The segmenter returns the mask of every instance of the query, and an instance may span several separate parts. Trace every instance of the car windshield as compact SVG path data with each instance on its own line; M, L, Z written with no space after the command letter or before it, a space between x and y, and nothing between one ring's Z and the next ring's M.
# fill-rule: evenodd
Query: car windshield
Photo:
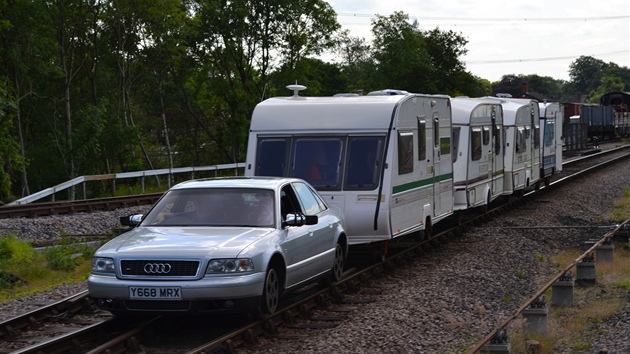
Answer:
M233 226L270 227L274 226L274 204L273 191L264 189L232 188L193 188L169 191L152 209L142 221L141 226Z

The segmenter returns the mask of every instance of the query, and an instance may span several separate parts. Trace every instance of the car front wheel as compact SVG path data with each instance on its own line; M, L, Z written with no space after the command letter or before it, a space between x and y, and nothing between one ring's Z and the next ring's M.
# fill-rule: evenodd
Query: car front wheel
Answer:
M331 280L334 282L341 280L343 274L344 268L344 257L342 245L338 244L336 246L334 263L331 272Z
M279 277L277 271L273 268L269 268L266 274L263 292L262 297L261 307L260 309L263 315L268 315L274 313L276 310L279 302L280 294L280 282Z

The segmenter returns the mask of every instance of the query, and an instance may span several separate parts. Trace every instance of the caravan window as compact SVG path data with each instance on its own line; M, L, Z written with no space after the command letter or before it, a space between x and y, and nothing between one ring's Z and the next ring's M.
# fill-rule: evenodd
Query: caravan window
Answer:
M456 160L459 152L459 143L460 137L461 127L453 127L452 130L452 145L453 143L452 152L452 161L454 164Z
M535 150L540 148L540 129L539 125L534 125L534 133L533 142Z
M426 159L426 122L427 121L418 119L418 160L421 161Z
M296 139L294 143L294 154L290 172L290 176L304 179L310 183L318 190L333 190L340 189L340 170L342 158L343 146L343 140L340 138L306 138L302 139Z
M525 130L521 127L517 129L516 144L516 152L519 153L526 151L527 147L526 148L526 143Z
M256 159L255 174L259 176L285 176L288 158L288 154L289 138L269 138L259 140Z
M480 160L482 155L482 133L481 128L473 128L471 132L471 160L476 161L476 160Z
M489 127L483 127L483 144L484 146L489 144L490 142L490 131Z
M499 155L501 151L502 141L501 137L502 135L500 126L494 125L494 136L495 142L494 147L496 156L497 155Z
M374 190L378 185L378 178L380 174L381 164L381 157L383 153L384 137L350 137L348 140L348 151L347 156L345 190Z
M553 145L555 136L555 121L553 120L548 120L545 125L544 138L544 142L545 146L549 146Z
M413 132L407 131L398 131L398 174L401 175L413 172Z
M529 127L525 127L525 138L528 140L530 137L531 132L531 128Z

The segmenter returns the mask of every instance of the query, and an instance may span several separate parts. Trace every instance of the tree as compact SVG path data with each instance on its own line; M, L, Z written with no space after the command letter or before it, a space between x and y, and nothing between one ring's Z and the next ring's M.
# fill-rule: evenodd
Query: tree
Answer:
M542 77L543 76L533 75L528 75L520 76L525 84L526 83L528 87L530 92L536 92L542 94L547 97L553 98L557 98L561 96L562 90L564 84L564 80L558 80L551 77L546 76Z
M613 75L605 75L602 80L602 82L599 87L595 90L590 91L588 101L591 103L599 104L601 97L605 94L609 92L623 92L627 84L619 76Z
M288 1L286 9L286 26L283 30L284 35L283 38L284 45L280 48L284 62L288 63L289 67L294 67L299 60L310 55L316 55L321 54L323 50L330 49L335 47L334 34L339 30L340 26L336 19L336 14L332 8L327 2L319 0L304 0L300 1Z
M597 88L601 83L603 72L606 67L606 63L603 61L590 56L581 56L571 63L569 69L569 75L572 83L576 91L586 93Z
M435 75L433 78L437 91L442 93L451 94L460 91L468 91L470 96L474 94L476 90L471 87L464 90L463 88L475 83L478 80L472 80L473 76L465 72L465 66L459 58L467 53L465 46L469 41L461 35L451 30L447 31L441 31L436 28L425 33L426 39L427 52L431 58Z
M3 161L2 168L0 168L0 198L8 198L11 194L11 177L13 173L20 171L23 167L23 162L20 155L18 145L10 131L13 129L12 114L15 112L16 104L9 92L7 84L7 80L2 79L0 82L0 161Z
M410 22L407 14L400 12L395 12L388 17L378 15L372 22L372 32L374 36L373 45L373 56L376 62L376 71L373 78L385 88L400 89L420 93L430 93L437 92L436 86L433 79L436 69L432 64L431 58L426 47L426 39L418 27L417 21Z
M291 94L286 88L287 85L297 82L307 87L307 89L304 94L310 96L331 96L338 93L345 93L348 86L347 81L347 76L342 73L338 65L327 63L321 60L310 58L302 58L296 65L296 70L289 68L287 63L271 75L271 86L281 95L286 95Z
M336 53L340 56L341 60L339 64L340 68L348 83L347 92L367 91L378 88L370 87L370 79L371 75L375 70L375 64L371 52L372 48L364 38L354 37L350 36L348 30L341 32L337 39L337 44Z
M297 63L308 55L317 54L333 45L332 38L339 25L336 20L336 16L330 5L320 0L299 1L295 0L274 0L261 2L239 1L227 2L215 0L200 1L199 18L201 23L199 37L203 44L202 58L213 81L210 91L212 95L212 114L217 126L223 128L209 135L224 158L228 158L233 162L241 161L244 157L245 144L249 119L256 103L263 97L275 93L269 89L268 77L271 63L286 65L289 76L294 76Z
M495 96L500 93L507 93L514 97L520 97L523 92L523 88L524 80L520 77L514 74L510 74L508 75L504 75L500 81L492 84L492 95Z

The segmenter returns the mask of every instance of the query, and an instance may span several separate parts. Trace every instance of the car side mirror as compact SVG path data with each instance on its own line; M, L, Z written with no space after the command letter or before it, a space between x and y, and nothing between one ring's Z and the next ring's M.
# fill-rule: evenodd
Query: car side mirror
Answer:
M297 226L310 225L314 225L318 223L318 215L304 215L300 213L288 213L283 224L283 225L288 226Z
M134 214L136 215L131 215L120 217L120 224L124 226L128 226L133 227L137 226L140 222L142 220L143 214Z
M305 224L308 225L314 225L318 223L318 216L316 215L306 215L305 218Z

